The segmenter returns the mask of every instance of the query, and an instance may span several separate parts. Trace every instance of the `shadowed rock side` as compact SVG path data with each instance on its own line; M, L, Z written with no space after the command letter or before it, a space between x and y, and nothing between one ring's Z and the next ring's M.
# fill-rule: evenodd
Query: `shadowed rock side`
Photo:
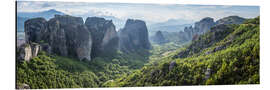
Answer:
M214 26L215 24L214 19L209 17L205 17L207 18L204 18L198 22L196 22L194 28L196 33L197 32L198 34L202 34L205 33L210 30L210 28Z
M94 17L88 17L85 22L85 24L90 32L93 40L92 57L102 56L105 55L109 55L113 53L118 49L119 39L117 35L117 33L115 29L115 25L112 22L112 20L105 20L104 18Z
M164 38L166 37L164 37L162 32L161 31L157 31L153 37L152 38L153 42L159 44L163 44L168 42L169 41Z
M42 34L47 31L48 26L47 23L48 25L47 21L43 18L35 18L25 21L24 28L25 26L25 39L26 43L37 42L37 43L41 41L42 39Z
M92 43L91 34L87 29L87 28L83 23L83 19L80 17L76 17L65 15L55 15L55 17L51 19L47 22L46 20L42 18L38 18L30 19L25 22L26 41L29 42L35 42L41 44L42 48L46 48L46 50L44 51L50 52L63 56L69 56L77 58L81 60L85 59L87 60L91 60L91 51ZM42 34L39 33L41 32Z
M123 51L127 51L125 52L131 51L135 51L141 49L146 49L146 50L151 48L151 45L148 38L148 32L145 22L141 20L137 20L129 19L126 21L125 27L121 30L120 31L119 38L120 36L120 49Z

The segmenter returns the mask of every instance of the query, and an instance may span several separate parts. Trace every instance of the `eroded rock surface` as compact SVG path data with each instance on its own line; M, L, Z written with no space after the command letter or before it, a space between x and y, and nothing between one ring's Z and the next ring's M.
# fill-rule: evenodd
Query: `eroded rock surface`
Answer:
M137 20L129 19L126 21L125 27L121 30L120 31L120 36L119 34L120 40L120 49L123 51L135 51L141 49L146 49L146 50L151 48L151 45L148 38L148 32L145 22L141 20Z
M113 24L112 20L105 20L104 18L94 17L88 17L85 22L85 24L90 32L91 32L92 40L93 38L93 43L92 56L95 57L99 56L106 55L116 52L117 48L118 50L119 39L117 35L117 33L115 29L115 25Z

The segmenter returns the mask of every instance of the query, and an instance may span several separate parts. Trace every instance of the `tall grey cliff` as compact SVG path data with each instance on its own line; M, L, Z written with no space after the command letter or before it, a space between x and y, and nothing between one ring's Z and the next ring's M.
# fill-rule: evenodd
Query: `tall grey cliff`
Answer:
M147 50L151 48L151 45L148 38L148 32L145 22L141 20L138 20L128 19L125 24L124 28L119 31L120 44L119 47L120 45L120 50L125 51L134 51L142 49L146 49Z
M113 20L105 20L104 18L94 17L88 17L85 22L85 24L90 32L93 40L92 57L102 56L107 55L109 55L113 53L118 49L119 39L116 31L115 26L112 21Z
M91 31L90 33L85 25L84 26L83 19L80 17L75 17L67 15L54 15L56 16L48 21L47 21L43 18L36 18L30 19L25 22L25 30L26 42L29 43L39 43L44 51L45 48L45 51L49 52L63 56L75 57L81 60L85 59L87 60L91 60L91 54L92 42Z

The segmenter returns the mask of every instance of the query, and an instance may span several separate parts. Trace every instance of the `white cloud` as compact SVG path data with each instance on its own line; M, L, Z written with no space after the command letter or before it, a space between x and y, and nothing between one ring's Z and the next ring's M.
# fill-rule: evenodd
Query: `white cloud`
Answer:
M17 8L18 12L33 12L42 11L50 9L55 9L68 14L73 15L84 16L88 15L107 16L113 16L122 19L133 18L142 19L148 22L149 23L153 23L166 21L170 19L181 19L197 21L205 17L212 17L216 19L218 19L227 16L233 15L237 15L245 17L254 17L259 14L259 8L257 7L242 7L240 8L236 6L232 6L200 5L187 5L165 4L135 4L113 3L90 3L82 2L84 3L76 2L43 2L39 1L33 2L28 2L30 1L25 2L21 1L22 2L18 2L18 4ZM240 10L238 9L243 9L244 10ZM253 8L254 9L249 9L249 8Z

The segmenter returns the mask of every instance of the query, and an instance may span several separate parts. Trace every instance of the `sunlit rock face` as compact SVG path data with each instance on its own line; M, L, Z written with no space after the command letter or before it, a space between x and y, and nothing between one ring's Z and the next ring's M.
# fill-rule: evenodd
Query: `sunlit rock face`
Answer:
M41 49L40 45L36 43L26 43L18 47L17 55L17 59L20 61L29 61L33 58L37 56Z
M120 49L123 51L135 51L141 49L150 49L151 47L148 37L148 32L145 22L141 20L138 20L128 19L126 22L125 26L122 30L121 28L119 35L120 39Z
M92 37L93 41L92 56L93 57L95 57L105 55L110 55L112 53L116 52L117 48L118 50L119 39L116 31L115 26L112 21L113 20L105 20L104 18L94 17L88 17L85 22L85 24L90 32L91 32Z

